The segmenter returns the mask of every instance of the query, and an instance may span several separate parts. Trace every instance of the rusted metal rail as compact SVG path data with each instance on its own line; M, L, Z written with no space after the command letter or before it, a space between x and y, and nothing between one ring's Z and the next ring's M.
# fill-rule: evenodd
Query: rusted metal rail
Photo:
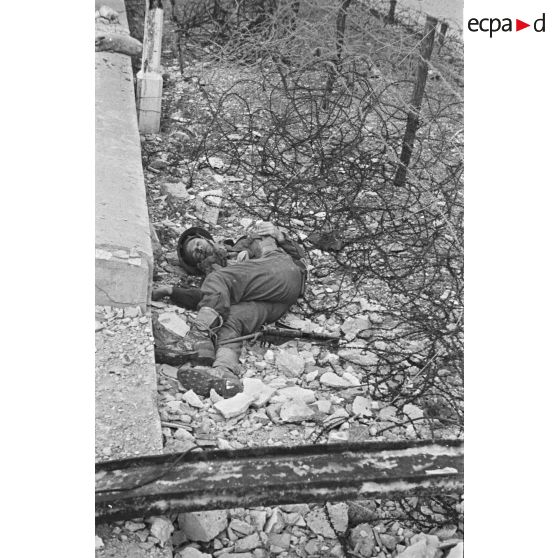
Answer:
M227 450L143 457L96 464L96 519L97 523L177 512L330 501L343 501L426 492L461 491L463 482L463 444L458 439L433 442L372 442L286 447L268 447L238 450Z

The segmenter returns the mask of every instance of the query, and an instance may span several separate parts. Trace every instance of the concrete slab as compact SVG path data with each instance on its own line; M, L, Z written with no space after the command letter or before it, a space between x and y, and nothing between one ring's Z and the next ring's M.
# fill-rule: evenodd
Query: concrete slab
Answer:
M97 462L143 455L161 454L163 450L161 426L157 403L157 388L154 358L151 319L142 314L139 307L123 308L96 307L96 361L95 450ZM102 547L96 549L96 558L172 558L172 546L170 542L162 544L140 535L117 525L101 525L96 527L96 534L102 541Z
M96 89L96 208L95 269L96 304L104 306L96 308L96 427L95 438L96 462L142 455L162 453L162 434L157 405L157 391L151 319L145 314L151 290L153 258L137 121L131 62L129 56L97 51L95 63ZM96 527L96 558L172 558L172 543L154 540L147 529L133 531L117 525L101 525ZM96 24L96 32L128 33L124 0L96 0L96 6L107 5L119 13L120 25Z
M96 90L96 304L117 306L138 305L146 309L152 279L153 259L138 129L131 63L129 56L97 51L95 64ZM127 32L127 23L123 0L108 0L104 3L117 11L122 25L118 26L121 32Z

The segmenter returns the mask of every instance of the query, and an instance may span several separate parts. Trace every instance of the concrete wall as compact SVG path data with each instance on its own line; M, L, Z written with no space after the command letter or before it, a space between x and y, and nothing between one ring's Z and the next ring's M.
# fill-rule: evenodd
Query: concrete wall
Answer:
M97 51L95 63L96 89L96 268L96 304L115 306L140 306L145 310L151 288L153 261L138 129L131 63L129 56ZM124 0L106 0L101 3L111 7L119 13L121 25L115 31L128 33ZM96 32L102 32L104 28L97 27Z

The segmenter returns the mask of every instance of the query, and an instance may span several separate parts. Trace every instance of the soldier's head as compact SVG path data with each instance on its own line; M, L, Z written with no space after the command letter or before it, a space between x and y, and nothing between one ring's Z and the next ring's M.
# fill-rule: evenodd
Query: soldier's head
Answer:
M179 239L177 249L178 256L181 263L189 273L198 274L199 270L198 265L208 257L212 255L214 251L214 246L213 239L210 233L201 227L191 227L182 233Z
M202 237L192 237L184 243L184 255L186 263L194 267L213 254L214 250L212 241Z

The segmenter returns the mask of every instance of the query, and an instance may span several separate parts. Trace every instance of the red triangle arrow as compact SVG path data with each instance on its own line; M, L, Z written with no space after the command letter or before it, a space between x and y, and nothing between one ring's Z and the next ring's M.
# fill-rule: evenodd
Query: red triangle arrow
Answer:
M519 31L526 28L530 26L531 25L522 21L523 20L516 19L516 31Z

